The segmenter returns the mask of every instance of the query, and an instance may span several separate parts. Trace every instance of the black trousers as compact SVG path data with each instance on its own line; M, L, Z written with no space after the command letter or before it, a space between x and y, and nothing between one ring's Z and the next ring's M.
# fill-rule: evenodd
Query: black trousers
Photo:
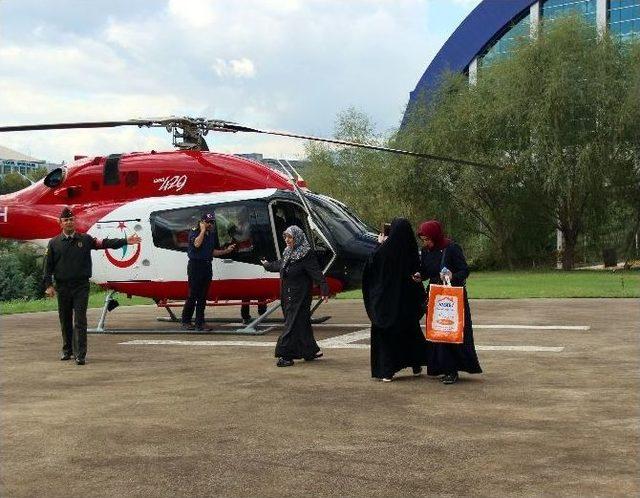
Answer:
M184 325L190 323L195 309L195 316L194 325L201 328L204 324L204 318L207 296L212 277L212 261L189 259L187 271L188 275L189 294L184 306L181 320Z
M241 306L241 316L243 320L248 320L251 318L250 311L250 306L247 302L243 302ZM267 308L267 304L259 304L258 307L258 314L261 315L265 313Z
M89 282L86 280L79 281L57 282L58 309L62 335L62 352L68 354L72 354L78 359L84 359L87 351L87 312L89 293Z

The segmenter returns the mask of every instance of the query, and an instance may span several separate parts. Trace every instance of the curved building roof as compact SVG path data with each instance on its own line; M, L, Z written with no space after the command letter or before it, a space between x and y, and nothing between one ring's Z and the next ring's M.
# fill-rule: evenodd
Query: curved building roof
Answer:
M511 21L537 1L535 0L484 0L476 7L458 27L436 55L423 74L415 88L410 94L409 107L418 96L436 87L441 74L446 71L461 72L465 69L481 51L510 25Z

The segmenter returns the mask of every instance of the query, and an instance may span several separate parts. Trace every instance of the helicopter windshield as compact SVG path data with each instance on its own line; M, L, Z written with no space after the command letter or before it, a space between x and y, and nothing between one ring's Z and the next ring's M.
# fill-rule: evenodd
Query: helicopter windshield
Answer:
M348 206L341 202L335 199L325 195L315 194L319 197L323 199L334 206L352 220L355 224L359 226L362 231L367 232L376 233L376 230L369 225L357 216Z
M309 195L308 198L312 202L314 210L320 217L334 237L341 243L347 243L361 234L368 231L365 225L360 223L356 222L354 218L345 212L339 205L332 202L327 198L315 195Z

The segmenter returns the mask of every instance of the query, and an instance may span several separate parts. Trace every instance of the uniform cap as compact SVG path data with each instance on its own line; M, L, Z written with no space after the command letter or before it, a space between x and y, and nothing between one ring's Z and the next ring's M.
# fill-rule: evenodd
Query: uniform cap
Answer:
M74 216L73 213L69 207L64 207L60 214L60 219L71 218Z
M206 213L201 216L201 221L203 221L209 223L214 223L215 219L215 217L213 213Z

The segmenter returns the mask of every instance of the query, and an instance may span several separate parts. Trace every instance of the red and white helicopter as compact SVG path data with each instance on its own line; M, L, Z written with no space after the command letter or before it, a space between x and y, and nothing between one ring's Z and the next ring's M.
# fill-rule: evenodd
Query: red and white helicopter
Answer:
M251 128L227 121L172 117L159 119L2 126L0 132L128 126L163 127L172 132L175 151L119 154L79 159L64 167L53 170L42 180L18 192L0 196L0 237L34 242L45 247L49 239L60 232L59 215L64 205L73 208L77 229L100 239L137 233L143 239L140 244L119 249L93 252L93 281L109 291L97 330L104 333L106 312L116 306L112 296L114 292L151 298L169 311L172 320L176 318L169 308L187 297L188 287L186 277L188 232L204 212L214 212L220 245L235 243L238 249L223 259L215 258L213 262L214 281L208 296L211 305L270 303L279 300L279 280L276 274L267 272L260 263L261 257L273 261L281 256L284 246L281 234L288 225L296 224L305 230L318 255L332 294L359 287L364 263L376 244L377 235L342 203L308 190L303 180L289 164L282 162L280 172L258 162L232 155L209 152L204 137L209 131L262 133L353 146L475 166L485 166L479 163L364 144ZM255 321L237 332L259 333L259 324L279 306L275 305Z

